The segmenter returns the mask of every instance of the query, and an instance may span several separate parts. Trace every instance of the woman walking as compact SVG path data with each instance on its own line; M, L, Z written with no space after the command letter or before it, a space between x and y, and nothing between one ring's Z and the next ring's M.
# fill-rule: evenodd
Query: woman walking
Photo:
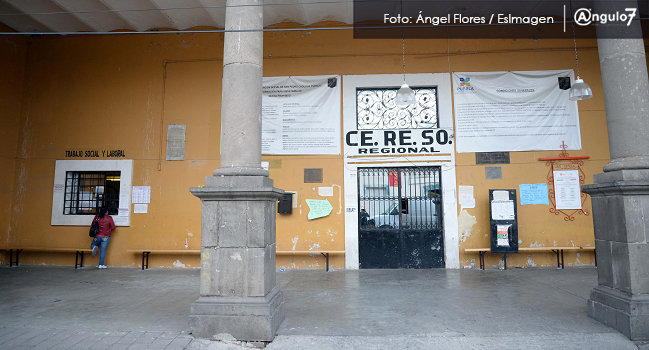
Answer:
M116 227L114 222L111 216L107 214L108 208L105 206L101 208L99 213L93 220L93 222L98 221L99 231L91 243L92 254L94 257L99 249L100 253L100 259L98 267L100 269L106 269L107 267L104 263L106 250L111 237L111 233Z

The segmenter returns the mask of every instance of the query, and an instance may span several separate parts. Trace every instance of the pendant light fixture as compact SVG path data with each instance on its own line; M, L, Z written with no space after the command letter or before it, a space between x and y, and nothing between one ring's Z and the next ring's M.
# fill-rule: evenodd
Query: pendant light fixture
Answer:
M403 82L395 97L396 104L401 107L406 107L416 102L414 91L410 88L406 82L405 63L405 40L402 33L402 58L403 78Z
M593 96L590 86L581 79L579 75L579 69L578 54L576 40L576 36L575 32L574 23L572 23L573 39L575 55L577 79L575 81L572 85L569 92L569 99L573 101L583 100L592 98Z

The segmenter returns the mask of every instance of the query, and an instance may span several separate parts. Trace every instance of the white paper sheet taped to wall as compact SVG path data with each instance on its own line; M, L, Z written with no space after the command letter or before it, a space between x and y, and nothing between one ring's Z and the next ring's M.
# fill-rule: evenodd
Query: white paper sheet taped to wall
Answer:
M475 208L474 187L472 186L459 186L458 195L459 205L460 203L461 208Z

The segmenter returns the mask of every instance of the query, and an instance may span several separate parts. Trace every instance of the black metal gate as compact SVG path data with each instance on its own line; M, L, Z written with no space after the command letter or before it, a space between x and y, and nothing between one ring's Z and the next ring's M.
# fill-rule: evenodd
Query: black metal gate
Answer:
M402 168L358 168L359 218L359 260L360 268L431 268L444 267L442 212L441 167L404 167Z

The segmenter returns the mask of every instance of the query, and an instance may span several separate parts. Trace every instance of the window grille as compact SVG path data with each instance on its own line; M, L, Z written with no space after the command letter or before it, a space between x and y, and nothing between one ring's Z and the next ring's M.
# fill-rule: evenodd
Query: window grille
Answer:
M120 172L111 171L107 172L70 172L66 172L65 190L63 212L64 215L97 215L102 206L107 205L109 215L117 215L119 206L120 178Z
M398 88L385 88L357 89L357 126L358 130L367 129L413 129L438 128L437 87L422 87L418 88L413 88L417 102L405 107L397 106L395 102L395 98Z

